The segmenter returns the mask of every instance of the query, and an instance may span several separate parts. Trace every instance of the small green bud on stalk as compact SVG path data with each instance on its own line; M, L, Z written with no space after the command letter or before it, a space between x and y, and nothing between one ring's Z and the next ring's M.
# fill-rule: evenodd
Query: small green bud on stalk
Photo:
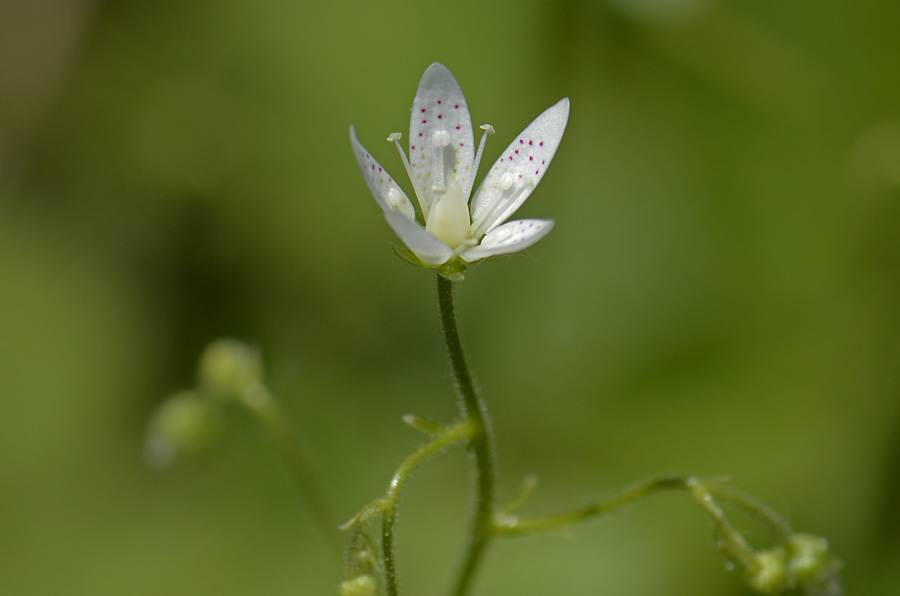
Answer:
M205 454L221 431L222 423L216 404L192 391L185 391L173 395L161 404L148 423L144 454L149 465L159 469L167 468L180 459L195 459Z
M375 596L377 593L377 583L374 577L370 575L362 575L342 582L339 588L339 596Z
M259 352L246 344L231 339L219 339L210 344L201 356L198 369L198 388L203 394L219 399L243 399L247 392L263 383L263 368Z

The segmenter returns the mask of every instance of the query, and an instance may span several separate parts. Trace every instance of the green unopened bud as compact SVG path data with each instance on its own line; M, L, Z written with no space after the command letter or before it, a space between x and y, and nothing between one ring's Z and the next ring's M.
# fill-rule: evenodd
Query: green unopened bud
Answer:
M216 404L193 392L181 392L170 397L160 405L148 423L144 452L145 458L149 465L160 469L170 467L177 459L194 459L206 453L221 430L222 423Z
M198 382L200 391L207 395L221 399L242 399L249 390L259 386L263 380L263 371L261 359L258 351L238 341L225 339L215 341L208 346L201 357L198 370Z
M362 575L343 582L339 588L339 596L375 596L377 592L377 583L374 577L370 575Z
M825 587L837 584L837 576L840 566L839 561L830 554L828 544L824 538L808 534L797 534L792 536L788 544L790 554L788 564L791 573L798 583L808 586L815 586L821 589ZM822 593L838 593L834 590L830 591L826 590Z
M755 553L748 562L745 572L746 581L753 590L765 594L780 593L786 589L788 580L785 550L781 546L773 549Z

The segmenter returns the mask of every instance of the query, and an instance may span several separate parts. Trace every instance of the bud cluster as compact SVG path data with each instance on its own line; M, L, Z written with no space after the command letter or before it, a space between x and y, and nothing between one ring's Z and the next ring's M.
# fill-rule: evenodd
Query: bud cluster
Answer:
M820 596L841 596L842 590L839 579L840 561L831 554L827 541L823 537L793 531L788 523L776 513L763 504L750 497L724 487L716 481L692 480L689 484L695 498L713 519L716 539L716 547L728 560L741 566L744 571L744 578L749 587L759 594L775 594L796 593ZM774 533L776 540L775 545L762 550L755 550L740 531L729 521L721 506L728 505L749 514L752 519L762 522L766 528Z
M251 407L257 407L268 395L263 384L262 362L258 351L247 345L234 340L223 339L212 342L204 351L199 362L196 388L175 393L160 404L149 420L146 434L144 454L149 464L160 469L169 467L179 460L192 460L200 458L208 452L221 432L223 424L220 406L230 401L239 401Z

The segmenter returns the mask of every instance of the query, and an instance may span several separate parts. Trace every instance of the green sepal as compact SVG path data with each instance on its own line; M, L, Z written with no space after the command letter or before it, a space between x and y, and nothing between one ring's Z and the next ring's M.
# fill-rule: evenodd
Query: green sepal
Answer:
M463 281L467 272L467 265L463 260L457 257L438 267L436 269L439 274L446 279L453 282L458 282Z
M409 249L405 247L402 247L392 244L392 247L396 255L409 264L419 268L429 268L429 266L424 262Z
M463 281L467 272L467 264L461 259L457 257L440 266L434 267L424 262L412 251L409 248L392 244L393 251L396 255L409 264L419 268L433 268L443 277L453 282Z

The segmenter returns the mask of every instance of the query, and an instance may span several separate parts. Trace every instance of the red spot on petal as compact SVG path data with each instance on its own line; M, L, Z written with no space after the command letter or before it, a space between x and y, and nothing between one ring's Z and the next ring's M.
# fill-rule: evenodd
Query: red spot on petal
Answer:
M460 130L460 126L458 126L457 125L456 130Z
M539 172L539 170L536 170L535 173L536 176Z
M531 156L529 156L529 160L532 161L533 161L533 157Z
M520 152L517 150L515 150L515 154L518 154Z
M540 146L542 147L544 143L542 142L540 142L539 145Z
M411 150L415 150L416 147L413 145L411 145Z
M442 100L437 100L437 102L439 105L442 104Z
M533 145L533 141L530 140L529 143L529 145Z
M520 139L520 144L524 144L524 140Z
M425 113L426 111L425 107L424 109L423 107L421 110L422 113Z
M455 107L453 108L458 109L459 107L459 105L457 104L453 106Z
M438 117L438 119L442 119L442 115L440 114L436 117Z

